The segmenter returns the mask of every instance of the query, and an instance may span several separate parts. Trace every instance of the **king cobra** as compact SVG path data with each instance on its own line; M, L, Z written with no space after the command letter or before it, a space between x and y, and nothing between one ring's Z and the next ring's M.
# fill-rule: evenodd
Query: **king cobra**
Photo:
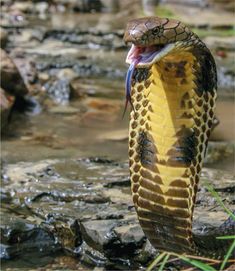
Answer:
M217 258L222 257L231 241L215 238L219 235L234 233L234 223L229 219L218 228L210 232L197 234L193 232L192 227L193 213L200 175L209 137L213 124L217 91L217 78L215 62L209 50L196 34L181 22L164 18L149 17L131 20L128 24L124 37L125 43L133 43L125 61L130 64L126 80L126 97L132 108L130 115L129 136L129 156L132 196L140 224L151 244L157 249L170 252L205 255Z

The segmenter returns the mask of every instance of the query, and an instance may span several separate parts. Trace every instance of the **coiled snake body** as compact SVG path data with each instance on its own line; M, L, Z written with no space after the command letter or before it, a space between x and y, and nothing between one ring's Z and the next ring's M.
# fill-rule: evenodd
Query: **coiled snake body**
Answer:
M129 139L129 155L132 196L141 226L153 246L161 250L182 253L202 254L220 258L224 253L229 241L219 240L215 237L233 230L229 221L229 228L224 224L218 230L201 236L195 235L192 231L192 224L193 212L200 174L214 118L217 82L216 68L214 60L210 52L203 42L181 22L175 20L163 19L156 17L149 17L129 21L123 41L132 43L132 47L128 54L126 62L130 64L126 82L127 94L127 100L132 104L132 110L130 116Z

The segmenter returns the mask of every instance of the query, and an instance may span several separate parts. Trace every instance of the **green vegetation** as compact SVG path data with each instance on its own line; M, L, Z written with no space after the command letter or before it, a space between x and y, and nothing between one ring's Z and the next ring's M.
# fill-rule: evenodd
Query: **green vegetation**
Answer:
M172 12L173 11L164 6L159 5L159 6L156 7L156 16L169 18L169 19L173 18L171 19L176 19L176 17L174 13Z
M173 19L177 19L177 18L174 13L173 11L166 7L162 5L158 5L155 9L155 15L159 17ZM140 16L147 16L145 15L143 10L141 10Z
M218 271L212 266L215 265L220 266L219 271L223 271L228 263L229 259L233 252L235 248L235 235L228 235L230 236L225 236L217 237L217 239L233 239L233 241L228 250L222 261L220 260L211 259L198 256L188 255L180 255L176 253L173 253L163 252L157 256L147 269L146 271L156 270L157 271L163 271L165 266L166 265L169 258L171 257L171 262L175 260L181 260L200 270L205 271ZM208 190L217 201L219 204L231 218L235 221L235 217L233 213L225 206L222 200L218 194L214 189L212 186L207 183L205 183L205 185Z
M224 268L226 265L231 255L234 250L235 246L235 240L233 240L233 242L227 252L222 263L220 267L220 270L224 270Z
M199 28L195 28L191 27L190 29L197 34L200 38L204 38L208 36L225 37L230 37L235 36L235 29L211 29L205 28L203 29Z

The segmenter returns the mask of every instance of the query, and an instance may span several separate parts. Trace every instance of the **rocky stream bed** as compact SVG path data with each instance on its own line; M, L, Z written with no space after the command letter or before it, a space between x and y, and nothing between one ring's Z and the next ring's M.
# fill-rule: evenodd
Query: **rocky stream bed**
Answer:
M1 228L2 240L1 247L2 267L9 265L9 259L14 259L10 266L15 267L23 267L46 266L44 270L57 270L58 264L53 257L64 259L74 256L77 261L72 261L71 265L65 262L62 268L78 268L81 264L85 265L105 267L109 270L128 269L135 270L147 265L158 253L151 247L139 225L130 194L130 182L128 177L128 163L123 163L96 157L95 158L48 160L3 165L3 170L1 196L2 205L1 212ZM227 216L216 201L203 186L198 193L196 205L194 230L201 232L217 226L225 220ZM230 206L234 204L233 194L235 189L232 175L215 169L204 169L202 176L202 182L213 179L213 184L226 205Z
M139 1L123 1L117 13L110 13L111 6L100 6L98 1L93 1L93 6L75 4L76 1L40 2L35 4L30 1L4 1L1 25L1 129L2 134L1 157L1 270L11 271L18 270L92 270L96 271L111 270L144 270L158 253L150 244L139 225L130 193L130 183L127 157L128 113L122 121L122 113L124 105L124 83L126 71L125 57L128 49L122 39L126 22L129 18L141 16ZM196 0L187 17L173 1L166 1L169 15L175 10L177 19L181 17L189 23L190 14L203 13L203 25L191 25L202 37L215 56L218 70L218 92L217 115L220 122L213 132L209 146L196 203L194 230L201 232L220 225L228 216L207 189L205 183L213 184L227 208L234 209L234 139L235 135L234 110L234 58L235 54L234 37L229 34L231 30L231 13L222 11L221 26L215 22L208 24L209 18L218 11L211 9L204 11ZM182 270L182 263L174 261L167 264L167 270ZM160 9L166 13L164 4ZM221 28L226 29L221 37ZM187 8L183 3L182 9Z

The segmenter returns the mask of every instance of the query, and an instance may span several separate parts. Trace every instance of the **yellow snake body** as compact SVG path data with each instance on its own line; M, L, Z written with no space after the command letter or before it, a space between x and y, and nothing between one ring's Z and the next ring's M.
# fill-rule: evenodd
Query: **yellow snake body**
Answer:
M200 241L200 237L194 236L192 229L193 212L197 190L203 159L205 155L208 140L213 122L216 96L216 73L213 59L207 48L200 42L200 50L193 51L192 46L178 50L173 49L170 53L148 66L137 66L132 79L131 100L133 108L130 115L129 138L129 156L132 194L134 203L141 226L153 246L161 250L182 253L205 254L218 257L218 246L214 244L216 234L209 234L204 241ZM164 29L164 22L167 26L166 19L161 19L152 17L131 21L128 26L124 40L138 44L137 29L145 33L148 29L146 22ZM168 24L176 25L175 21L167 20ZM208 252L208 246L212 246L211 253ZM130 34L133 28L135 29L134 35ZM210 66L204 67L209 60ZM178 22L181 28L185 26ZM149 44L145 41L144 47ZM210 89L201 89L206 86ZM186 29L189 34L193 33Z

